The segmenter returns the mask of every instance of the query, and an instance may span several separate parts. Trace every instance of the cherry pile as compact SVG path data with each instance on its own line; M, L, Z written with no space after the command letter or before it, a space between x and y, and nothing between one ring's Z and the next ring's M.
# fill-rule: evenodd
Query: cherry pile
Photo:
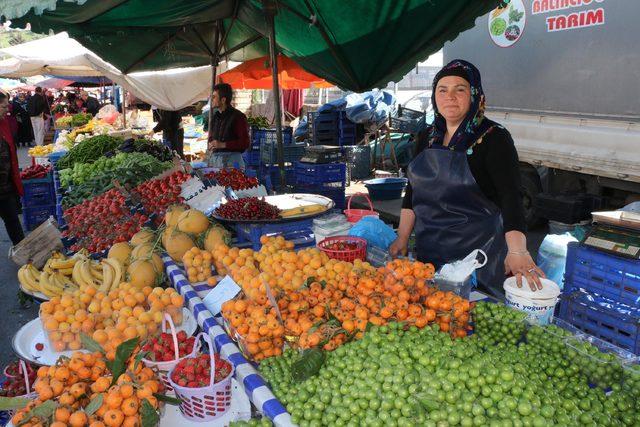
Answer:
M158 225L163 222L167 207L172 204L182 203L184 199L180 196L182 189L180 185L190 179L191 175L185 172L177 171L166 177L151 180L143 183L134 188L131 193L138 196L146 212L150 214L157 214L155 221Z
M27 393L24 375L21 367L18 361L15 361L6 366L5 373L7 377L7 381L2 384L2 388L0 390L0 396L5 397L11 397L22 396ZM28 363L27 366L27 374L30 385L33 385L36 379L37 373Z
M114 243L128 241L149 219L146 215L139 212L132 214L125 205L125 196L116 189L112 189L103 194L85 201L64 211L64 218L68 228L62 232L62 237L76 238L76 242L69 248L75 252L83 248L93 253L99 252L109 249Z
M43 178L51 171L51 166L47 166L45 167L41 165L37 164L24 169L20 173L20 178L23 180Z
M197 388L206 387L210 385L211 371L211 360L209 354L202 354L196 357L184 359L179 362L171 373L171 380L180 387ZM220 358L218 354L214 354L215 366L215 373L214 382L216 383L221 381L228 377L232 369L230 363Z
M145 357L146 359L158 362L171 361L175 360L175 350L172 335L168 333L163 333L150 337L143 345L141 350L148 353ZM179 331L177 335L179 358L189 355L193 350L195 342L195 337L189 337L185 331Z
M258 179L253 177L249 177L239 170L237 169L232 168L228 169L223 169L217 172L210 172L205 174L205 178L216 180L219 185L232 188L234 190L242 190L256 187L259 183Z
M252 197L247 197L234 200L230 200L226 203L218 207L214 213L217 217L234 220L251 220L278 219L280 216L280 209L275 206L268 203L262 198Z

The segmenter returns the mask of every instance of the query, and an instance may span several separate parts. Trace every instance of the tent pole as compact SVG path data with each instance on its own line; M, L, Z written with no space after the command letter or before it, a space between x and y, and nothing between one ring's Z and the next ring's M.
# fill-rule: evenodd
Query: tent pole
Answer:
M212 129L213 111L212 100L213 88L216 83L217 73L217 69L219 58L219 51L218 47L219 41L219 22L220 21L216 22L216 26L214 42L214 52L211 58L212 77L210 94L209 99L208 126L208 134L211 135Z
M122 89L122 93L123 99L122 103L123 119L123 127L125 130L127 126L126 117L126 90L123 86Z
M278 75L277 52L276 39L275 24L276 4L271 0L264 0L263 3L265 8L266 16L269 32L268 36L269 40L269 46L273 85L272 86L274 96L275 108L275 117L277 148L277 158L280 175L280 180L281 188L284 189L286 184L284 164L284 152L282 130L282 110Z

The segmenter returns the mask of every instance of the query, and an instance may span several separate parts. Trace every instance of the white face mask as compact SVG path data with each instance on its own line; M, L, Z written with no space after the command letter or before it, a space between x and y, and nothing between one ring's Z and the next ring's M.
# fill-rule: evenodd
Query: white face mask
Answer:
M485 252L479 249L476 249L463 259L442 266L437 275L445 279L452 281L461 282L467 279L475 270L484 266L487 261L487 256ZM484 260L481 264L477 259L478 254L482 254Z

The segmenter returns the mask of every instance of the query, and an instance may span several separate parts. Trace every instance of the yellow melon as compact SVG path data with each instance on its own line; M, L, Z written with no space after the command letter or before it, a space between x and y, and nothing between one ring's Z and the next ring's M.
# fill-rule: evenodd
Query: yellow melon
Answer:
M174 229L167 228L163 235L163 244L168 255L176 262L182 262L182 258L186 252L196 245L193 239L187 234Z
M165 216L165 224L169 227L174 227L177 225L178 219L182 213L188 210L188 206L182 205L170 205L167 209Z
M185 211L178 217L177 224L177 229L182 232L196 235L206 231L209 226L209 221L207 217L200 211L196 209L190 209Z
M202 240L204 248L208 251L212 251L215 247L221 244L229 245L230 238L230 234L227 230L222 227L218 225L212 225L202 236Z
M145 228L143 228L131 237L130 244L135 247L144 243L153 243L156 237L152 230Z
M134 247L131 253L131 259L135 260L142 258L148 258L154 251L154 243L144 243Z
M113 244L108 253L108 258L115 258L119 260L123 266L128 265L130 256L131 256L132 249L128 242L120 242Z
M128 282L136 288L141 289L147 286L156 286L162 277L162 270L158 270L153 261L149 260L140 259L133 262L127 269L127 274Z

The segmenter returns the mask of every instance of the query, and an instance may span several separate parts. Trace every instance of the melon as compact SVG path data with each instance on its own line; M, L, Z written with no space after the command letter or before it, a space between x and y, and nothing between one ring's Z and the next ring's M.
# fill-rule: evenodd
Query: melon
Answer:
M134 247L131 253L131 259L135 260L142 258L148 258L154 251L154 243L144 243Z
M207 230L209 226L209 221L206 215L200 211L196 209L190 209L185 211L178 217L177 224L177 229L182 232L197 235Z
M132 249L128 242L120 242L113 244L108 253L108 258L114 258L118 259L123 266L127 266L129 263L129 259L131 255Z
M230 234L227 230L222 227L217 225L212 225L202 236L202 240L204 249L208 251L212 251L216 247L221 244L227 245L230 241Z
M153 243L155 240L155 235L151 229L143 228L135 234L134 234L130 240L130 244L135 247L144 243Z
M182 213L188 210L188 206L182 205L170 205L167 209L165 216L165 224L169 227L174 227L177 225L178 219Z
M127 277L130 284L139 289L149 286L154 287L162 277L161 270L157 269L153 261L149 260L140 259L133 262L127 269Z
M187 234L174 229L167 228L163 235L163 244L169 256L176 262L182 262L183 255L196 245L193 239Z

